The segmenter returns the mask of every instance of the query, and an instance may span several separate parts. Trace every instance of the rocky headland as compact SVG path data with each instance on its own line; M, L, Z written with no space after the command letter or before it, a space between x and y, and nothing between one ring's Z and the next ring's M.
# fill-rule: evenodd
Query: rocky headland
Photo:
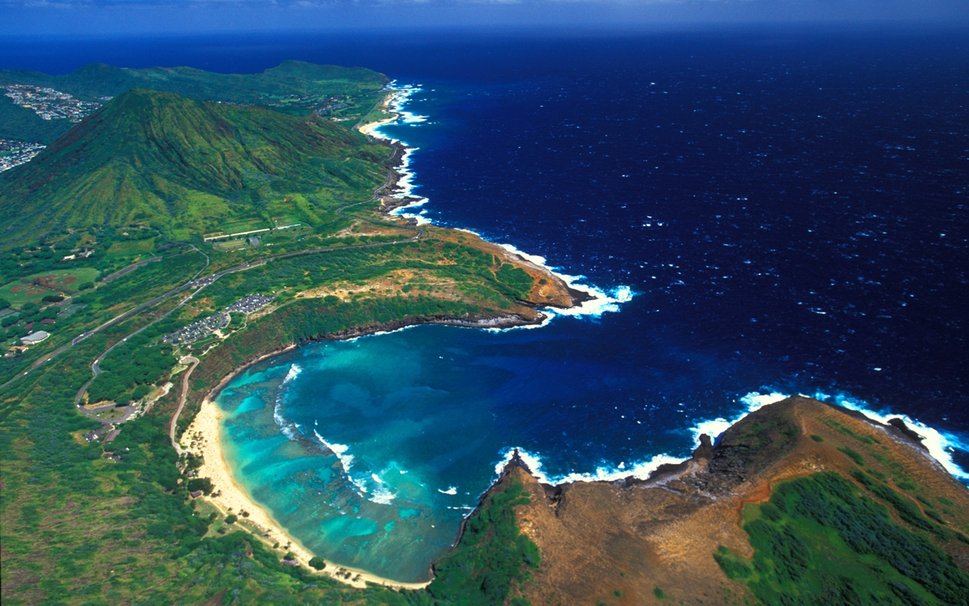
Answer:
M915 433L900 421L884 426L855 413L805 397L794 397L753 412L721 435L715 444L705 435L690 460L658 469L648 480L582 482L553 486L540 483L520 459L513 459L492 491L520 483L531 499L516 509L518 528L537 545L542 562L515 591L533 604L637 604L660 603L715 604L765 601L773 570L782 568L778 560L764 565L763 549L752 545L750 522L760 517L780 486L806 479L830 481L886 513L889 521L918 542L931 541L957 592L969 587L969 492L928 455ZM808 545L799 557L808 562L832 540L841 549L840 537L813 537L806 531L788 542ZM793 529L810 527L795 517L777 522ZM851 587L863 581L850 577L854 567L848 563L843 584ZM747 573L735 573L729 563L740 562ZM800 592L796 578L789 586ZM930 586L927 597L937 597ZM832 511L843 506L832 502ZM834 549L825 557L836 558Z

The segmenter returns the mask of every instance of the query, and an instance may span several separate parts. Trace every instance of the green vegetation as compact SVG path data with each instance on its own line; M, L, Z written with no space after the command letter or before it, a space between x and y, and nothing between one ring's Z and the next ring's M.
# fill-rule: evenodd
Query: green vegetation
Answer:
M301 223L329 231L340 227L335 208L350 203L367 201L386 176L387 147L370 143L363 135L322 117L300 117L260 108L204 102L169 93L135 90L121 94L25 166L0 174L0 198L5 199L6 222L2 229L3 248L23 247L48 234L105 227L121 228L131 225L150 225L171 240L182 240L219 230L228 222L271 224L271 217L281 214L298 216Z
M918 507L909 499L901 495L886 485L860 471L856 471L851 475L867 489L883 501L891 506L900 519L912 526L919 529L939 534L941 538L947 538L947 533L936 525L925 518Z
M745 583L757 599L766 604L963 604L969 592L969 576L922 533L924 518L901 515L904 525L897 524L881 504L861 494L854 485L837 474L827 472L781 483L768 503L747 505L744 512L745 529L756 552L749 563L725 547L719 548L713 556L729 578ZM860 472L855 472L867 488L876 488L878 497L891 499L894 510L900 514L908 507L897 505L904 499Z
M149 254L155 249L155 238L145 238L145 239L121 241L113 242L107 250L107 255L119 257L133 257L145 254Z
M468 519L461 542L456 550L441 560L435 567L435 579L427 590L439 602L464 606L481 605L485 606L504 603L515 584L527 578L528 570L537 568L540 563L540 555L535 544L518 531L513 508L530 500L519 482L510 482L499 492L492 493L487 501Z
M535 545L516 532L513 507L525 499L520 486L493 497L469 524L469 533L429 591L356 590L314 573L322 559L305 568L282 563L284 551L268 547L247 532L244 511L223 518L205 501L190 496L213 491L211 479L193 475L200 462L191 457L178 459L167 435L181 389L155 390L169 380L178 386L189 369L175 365L187 353L200 358L189 379L189 396L178 427L188 422L202 395L234 368L260 353L312 338L339 336L406 323L521 313L534 281L528 273L481 249L468 236L431 228L418 230L379 216L374 193L386 180L392 150L311 111L348 118L373 114L385 79L371 72L288 64L257 77L205 75L193 70L118 70L101 66L64 77L16 74L15 81L50 85L77 95L112 94L117 97L30 163L0 176L0 192L6 212L0 260L2 338L7 347L38 322L53 334L47 341L0 361L0 455L4 459L0 533L3 540L2 599L6 603L277 603L430 604L527 602L513 593L540 559ZM190 345L165 346L163 336L255 292L273 295L273 313L259 317L232 313L225 340L207 334ZM258 247L242 239L234 251L203 241L204 234L295 224L298 228L262 233ZM127 403L152 393L153 406L111 431L122 413L112 406L74 408L74 401ZM123 92L136 79L140 85L189 92L189 96L259 103L264 107L218 103L145 90ZM92 380L91 363L100 358L100 374ZM349 294L339 297L326 292L338 286ZM195 278L218 275L203 287ZM297 98L295 90L318 92Z
M89 267L54 270L24 276L16 280L0 286L0 295L7 301L9 305L19 309L26 303L51 302L44 298L60 294L72 294L77 292L81 284L95 280L99 274L99 270Z
M857 452L849 447L844 446L838 448L839 451L846 455L859 466L864 466L864 460L862 456Z
M101 365L101 372L88 388L88 401L93 403L104 400L111 400L121 404L137 399L135 391L140 388L143 396L147 391L147 387L163 382L174 363L171 347L153 342L157 329L130 337L123 347L116 348L104 360ZM137 355L132 355L131 351L137 351ZM169 327L163 324L162 329Z
M387 80L385 76L367 69L317 65L296 61L288 61L258 74L219 74L186 67L133 69L101 65L89 65L69 74L55 76L33 72L0 71L0 84L13 83L49 87L71 94L81 100L99 102L134 88L144 88L175 93L202 100L213 100L250 105L260 105L296 115L306 115L317 110L324 116L356 121L373 114ZM66 120L43 120L31 110L19 107L4 96L0 96L0 137L49 143L66 133L74 125Z
M752 573L750 566L739 556L726 547L721 545L714 553L714 558L720 567L729 578L736 580L748 579Z

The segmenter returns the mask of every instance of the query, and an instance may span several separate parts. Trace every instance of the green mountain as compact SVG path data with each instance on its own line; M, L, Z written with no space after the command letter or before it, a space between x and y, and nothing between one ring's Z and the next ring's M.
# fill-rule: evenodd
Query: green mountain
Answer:
M333 220L333 209L348 203L366 200L385 177L386 147L372 144L365 137L333 121L319 116L300 117L258 107L199 101L170 93L137 89L122 94L83 121L29 163L0 174L0 210L6 220L0 231L4 249L26 244L42 236L70 229L148 224L172 239L184 239L207 232L228 231L227 225L251 220L252 227L268 227L284 220L318 226Z
M15 84L49 88L69 94L83 101L99 103L137 87L174 93L198 99L264 106L295 115L307 115L312 112L352 122L363 119L381 100L387 79L383 74L366 69L312 64L298 61L288 61L257 74L221 74L185 67L124 68L100 64L89 65L65 75L51 75L28 71L0 70L0 138L51 143L70 129L73 124L66 120L44 120L30 109L21 108L3 93L3 87Z

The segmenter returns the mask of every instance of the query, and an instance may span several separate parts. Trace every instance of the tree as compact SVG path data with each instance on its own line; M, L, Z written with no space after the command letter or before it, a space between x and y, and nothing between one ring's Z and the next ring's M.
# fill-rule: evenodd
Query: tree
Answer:
M321 557L315 556L309 561L309 565L313 568L318 571L322 570L326 567L326 563Z

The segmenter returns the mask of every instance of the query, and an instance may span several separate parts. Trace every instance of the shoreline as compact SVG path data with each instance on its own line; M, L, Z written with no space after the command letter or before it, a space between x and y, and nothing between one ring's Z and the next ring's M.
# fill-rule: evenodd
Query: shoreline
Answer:
M259 355L237 366L206 393L197 412L177 441L184 452L199 457L202 463L197 472L197 477L207 477L213 482L211 494L200 496L226 516L234 512L239 518L238 524L272 549L275 542L294 554L294 559L310 573L327 576L342 583L359 588L365 587L368 583L396 589L423 589L433 581L433 577L421 582L404 582L380 576L368 571L343 565L313 553L274 518L268 508L256 501L237 480L225 457L222 441L221 424L225 414L215 401L216 395L245 370L263 361L295 350L301 345L314 342L351 340L363 337L387 333L422 325L438 325L490 330L542 325L548 319L541 314L536 321L515 315L483 316L473 320L447 317L403 320L367 325L287 345ZM309 566L309 560L318 556L326 562L326 567L319 572ZM244 510L249 514L246 518L238 514Z
M267 508L257 503L238 482L226 460L221 438L221 424L224 414L214 399L235 377L257 363L294 350L306 341L347 340L394 331L425 324L435 324L495 331L517 328L533 328L547 325L556 315L595 313L614 310L622 300L613 298L593 286L577 284L579 278L560 274L547 265L544 258L527 254L511 245L494 243L469 230L462 230L472 233L521 263L561 281L571 299L571 305L565 308L553 307L537 309L535 319L516 314L462 318L449 317L409 318L389 322L369 324L313 339L290 344L256 356L237 366L206 393L198 411L177 441L184 450L200 457L202 461L197 477L209 477L218 496L207 495L203 497L224 515L246 511L247 517L238 516L240 526L270 546L277 543L293 553L296 561L312 574L324 575L354 587L364 587L369 583L397 589L423 589L433 581L432 569L427 581L415 583L400 582L362 570L340 565L321 556L327 567L317 572L307 564L314 554L272 517ZM394 149L393 178L382 188L385 192L381 197L382 212L421 224L428 221L417 215L401 214L401 210L422 205L427 199L412 195L412 173L409 169L409 155L415 148L378 132L379 127L399 121L403 112L400 106L415 89L404 88L390 91L381 104L383 110L391 114L387 118L358 125L356 129L363 134L385 142ZM454 543L461 539L460 529Z
M551 308L538 312L538 317L532 320L519 316L480 317L472 320L457 318L412 318L380 324L375 323L293 344L257 356L236 367L208 392L196 417L183 436L193 436L199 417L204 423L203 436L209 437L203 449L207 454L200 476L209 475L223 495L232 495L224 501L238 504L214 503L224 513L229 506L237 511L240 503L258 528L268 528L270 533L281 538L280 545L289 544L298 561L311 571L307 564L313 554L274 520L268 510L256 503L234 479L224 459L220 433L221 412L213 399L228 383L252 365L295 349L307 341L346 340L398 330L424 324L438 324L490 330L544 326L556 315L579 315L614 310L632 294L611 296L592 286L580 284L581 277L563 275L548 266L545 259L521 251L514 247L484 240L525 264L550 274L564 283L573 298L572 308ZM512 449L496 467L496 479L492 486L514 465L525 467L533 477L554 487L581 482L644 482L660 476L671 467L682 465L691 457L674 457L662 453L625 467L597 470L591 473L574 473L551 479L542 472L541 459L523 450ZM419 222L421 217L404 215L396 211L422 205L426 199L413 195L407 158L412 149L403 142L377 132L380 127L396 122L400 114L360 125L356 128L363 134L383 141L395 148L393 174L381 197L383 212ZM320 573L358 588L370 583L397 588L418 589L426 587L433 579L420 583L402 583L363 571L340 566L326 559L327 567ZM389 92L382 105L387 112L401 96L400 90ZM702 428L712 432L711 420L706 420L693 427L697 441ZM738 417L726 423L731 427L757 408L749 406ZM341 569L350 572L349 578L340 574ZM220 497L206 497L211 503ZM455 542L462 536L460 529Z
M513 314L467 318L444 317L408 318L390 322L369 324L313 339L290 344L256 356L237 366L206 393L198 411L177 441L183 449L201 458L202 464L198 471L198 477L209 477L218 496L207 495L203 497L224 515L246 511L249 517L240 516L237 524L271 547L277 543L293 553L296 561L312 574L324 575L354 587L365 587L368 583L399 589L423 589L433 581L432 570L427 581L416 583L400 582L362 570L340 565L325 558L326 568L317 572L307 564L314 554L272 517L267 508L257 503L238 482L226 460L221 438L221 424L224 414L214 400L217 394L242 372L260 362L294 350L305 342L332 340L347 340L394 331L425 324L435 324L495 331L517 328L543 327L557 315L573 310L586 311L591 301L593 313L619 302L594 287L576 284L577 278L561 275L545 264L543 258L527 254L510 245L494 243L481 238L507 255L562 282L571 300L571 307L536 309L535 319ZM426 199L412 195L412 172L408 169L409 155L414 149L403 142L377 132L381 126L397 122L401 117L401 105L414 90L407 88L390 91L382 103L381 108L392 115L387 118L362 124L355 128L364 135L383 141L395 149L392 157L396 162L392 169L393 177L382 189L381 210L386 214L421 223L421 217L404 215L397 211L423 204ZM454 543L461 539L460 529Z
M326 566L319 572L308 565L314 554L275 520L266 508L255 501L238 482L225 458L225 453L221 441L221 424L225 414L214 401L207 396L203 401L198 412L180 440L184 450L201 458L202 464L198 470L198 477L207 477L212 481L214 494L203 497L224 515L234 514L238 516L237 525L249 532L272 549L275 543L294 555L294 560L311 573L329 577L354 587L363 588L371 584L397 589L421 589L426 587L431 581L413 583L403 582L379 576L364 570L342 565L325 558ZM249 516L240 515L244 510Z

